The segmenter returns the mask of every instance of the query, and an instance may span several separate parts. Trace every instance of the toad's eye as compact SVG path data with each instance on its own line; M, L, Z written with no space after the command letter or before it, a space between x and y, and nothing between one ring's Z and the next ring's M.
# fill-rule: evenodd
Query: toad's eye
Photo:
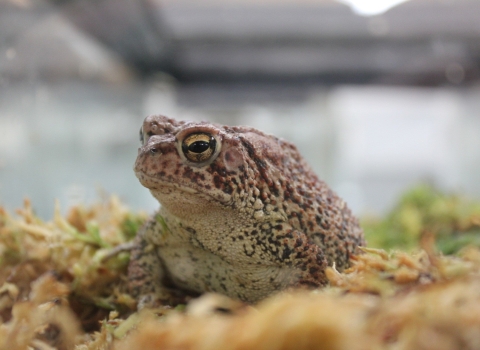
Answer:
M139 138L142 145L144 144L144 140L143 127L141 127L139 133Z
M196 163L200 163L206 161L212 157L215 152L216 148L216 142L215 138L211 135L206 133L195 133L191 134L184 139L182 143L182 151L188 160Z

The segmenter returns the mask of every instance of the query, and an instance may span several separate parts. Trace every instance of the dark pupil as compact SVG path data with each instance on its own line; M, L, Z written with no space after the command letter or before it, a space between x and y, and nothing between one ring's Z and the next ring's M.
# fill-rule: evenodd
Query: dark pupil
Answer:
M207 150L210 146L210 143L206 141L196 141L194 142L188 146L188 150L191 152L196 153L202 153Z

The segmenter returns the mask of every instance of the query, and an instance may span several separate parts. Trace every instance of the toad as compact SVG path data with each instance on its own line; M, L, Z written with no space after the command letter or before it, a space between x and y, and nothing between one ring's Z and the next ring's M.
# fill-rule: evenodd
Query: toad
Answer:
M146 118L140 131L141 144L134 168L139 180L161 204L160 208L136 235L129 268L129 283L141 306L175 302L184 293L216 292L243 301L254 303L276 292L291 287L318 288L328 283L325 273L326 266L334 266L340 271L349 266L349 260L365 242L362 230L344 201L318 178L293 144L250 127L238 126L225 126L203 122L179 121L155 114Z

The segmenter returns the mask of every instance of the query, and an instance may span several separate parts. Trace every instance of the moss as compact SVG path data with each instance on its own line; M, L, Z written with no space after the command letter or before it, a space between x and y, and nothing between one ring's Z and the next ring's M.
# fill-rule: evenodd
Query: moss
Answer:
M454 254L467 245L480 246L480 203L455 194L444 193L428 185L419 185L409 190L403 195L390 213L384 219L372 218L365 218L362 223L369 246L386 249L402 249L410 251L418 246L421 239L425 234L433 234L437 243L437 249L446 254Z

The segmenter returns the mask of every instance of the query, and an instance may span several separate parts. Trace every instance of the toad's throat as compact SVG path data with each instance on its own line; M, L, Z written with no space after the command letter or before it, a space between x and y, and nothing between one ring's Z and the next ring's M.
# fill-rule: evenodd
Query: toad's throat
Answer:
M205 188L195 183L183 182L162 178L155 176L148 175L142 172L136 172L136 175L142 185L150 190L155 196L156 192L160 194L164 193L169 194L169 193L180 192L191 195L198 195L226 206L232 205L232 196L220 191L214 194L209 193Z

